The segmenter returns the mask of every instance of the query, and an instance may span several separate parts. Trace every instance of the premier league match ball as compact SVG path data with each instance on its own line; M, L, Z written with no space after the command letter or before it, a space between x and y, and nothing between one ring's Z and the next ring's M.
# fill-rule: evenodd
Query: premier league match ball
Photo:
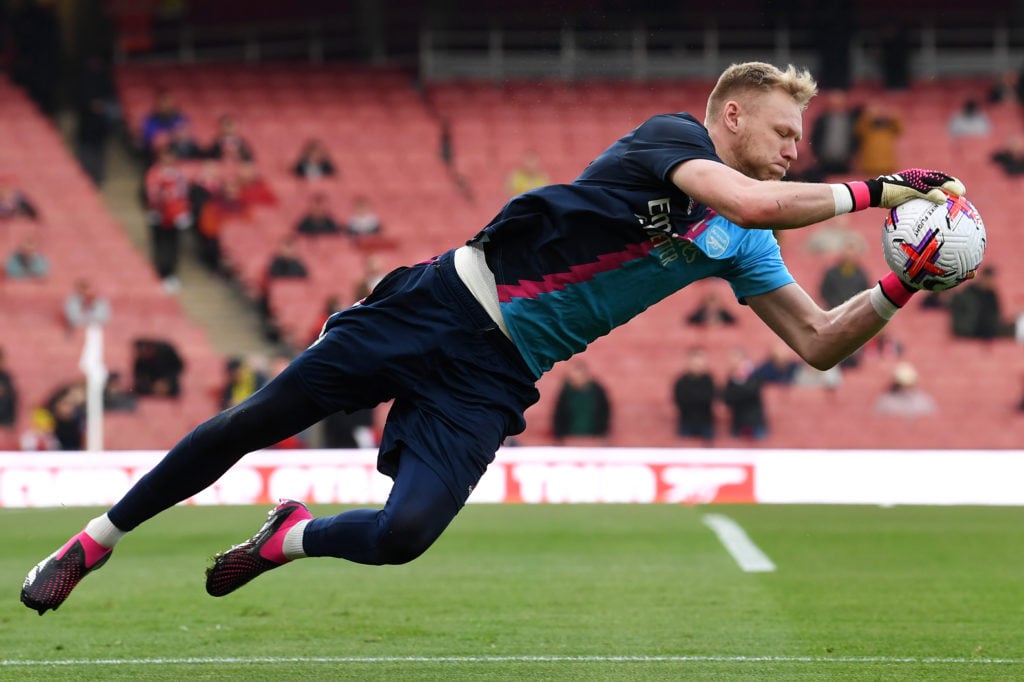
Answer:
M974 276L981 263L986 247L986 230L980 214L972 203L962 196L949 195L943 204L937 204L925 199L911 200L891 210L884 222L882 231L883 251L888 266L904 282L915 288L936 291L949 289Z

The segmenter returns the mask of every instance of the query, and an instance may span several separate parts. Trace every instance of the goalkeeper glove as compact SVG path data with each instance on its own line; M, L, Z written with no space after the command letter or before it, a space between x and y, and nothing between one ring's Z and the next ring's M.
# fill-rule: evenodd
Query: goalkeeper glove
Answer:
M945 201L947 194L959 196L964 194L966 190L962 182L956 178L939 171L913 168L891 175L885 175L862 182L853 182L845 184L852 198L854 211L869 207L893 208L912 199L924 198L938 204Z

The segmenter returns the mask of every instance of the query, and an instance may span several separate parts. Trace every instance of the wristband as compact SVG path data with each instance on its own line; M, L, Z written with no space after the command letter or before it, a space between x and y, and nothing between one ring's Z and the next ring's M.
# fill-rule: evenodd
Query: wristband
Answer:
M833 194L834 205L835 209L834 215L838 215L848 213L854 211L854 202L852 194L849 188L846 184L839 183L829 184Z
M879 280L878 284L870 291L870 300L873 307L880 317L887 320L891 319L899 309L905 305L916 292L916 290L908 288L898 277L895 273L889 272Z
M845 187L848 189L853 206L851 211L859 211L874 206L878 206L878 200L872 197L873 192L868 182L862 181L845 183Z
M891 320L900 309L885 296L880 283L872 288L869 296L871 304L877 314L884 320Z
M918 290L909 288L897 277L895 272L888 272L871 291L870 295L871 307L884 319L892 319L898 309L903 307Z
M903 283L895 273L889 272L879 280L879 285L886 296L894 305L902 308L918 290L909 287Z

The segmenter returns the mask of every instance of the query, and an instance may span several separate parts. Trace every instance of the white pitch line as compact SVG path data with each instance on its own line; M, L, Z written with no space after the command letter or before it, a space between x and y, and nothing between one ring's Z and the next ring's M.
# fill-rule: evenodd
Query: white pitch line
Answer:
M776 571L776 566L766 554L751 540L742 527L728 517L718 514L708 514L703 517L703 523L713 530L723 545L744 572L772 572Z
M800 663L823 664L896 664L959 665L1024 665L1024 658L914 657L867 656L863 657L775 656L718 656L712 655L668 656L601 656L597 655L561 656L526 655L516 656L390 656L368 657L217 657L95 659L15 660L0 660L0 667L94 666L135 665L210 665L303 663L354 664L399 663L496 663L519 662L526 663L541 662L674 663Z

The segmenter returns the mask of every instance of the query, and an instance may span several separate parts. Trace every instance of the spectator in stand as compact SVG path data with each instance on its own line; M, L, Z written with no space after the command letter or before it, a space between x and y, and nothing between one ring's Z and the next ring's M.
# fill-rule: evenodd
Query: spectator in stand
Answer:
M381 281L386 273L382 266L379 258L375 254L370 254L365 257L363 266L364 268L363 275L357 284L355 289L353 301L360 301L368 296L376 285Z
M7 259L5 265L5 274L8 279L28 279L45 278L49 273L49 264L47 259L39 250L34 236L28 235L23 237Z
M736 323L736 318L725 306L717 291L713 289L708 289L698 307L686 317L686 324L697 326L705 326L732 325Z
M898 170L897 143L903 131L903 125L900 118L878 100L867 104L858 118L855 128L858 142L860 172L873 176L892 174Z
M181 289L177 274L180 251L180 233L191 226L192 210L189 204L189 183L173 151L165 147L158 152L158 161L147 173L145 179L147 218L151 234L154 266L167 292L172 293Z
M1024 174L1024 136L1018 133L1009 136L1004 147L994 152L991 157L993 162L1000 166L1007 175L1012 176Z
M793 384L804 388L825 389L829 394L833 395L843 383L844 377L842 366L838 365L823 371L806 364L801 364L793 379Z
M335 175L336 169L324 144L321 140L313 138L306 141L292 169L294 175L310 180L314 180Z
M309 208L298 224L296 229L298 233L305 235L339 234L341 229L331 213L327 196L319 191L311 195Z
M801 363L797 360L795 354L785 343L777 341L771 345L767 358L754 369L754 376L759 379L765 384L789 385L793 383L801 367Z
M321 426L322 447L335 449L375 448L378 444L378 439L374 427L374 411L369 409L364 409L349 413L341 411L329 416L320 422Z
M950 307L952 330L954 337L988 340L999 337L1012 335L1012 325L1004 319L1001 302L996 285L996 268L992 266L980 268L975 279L959 289L950 299Z
M674 403L678 413L677 428L678 436L686 438L699 438L707 444L711 444L715 437L714 404L716 391L715 382L710 372L707 354L703 347L695 346L688 350L685 370L677 379L673 388Z
M86 414L86 395L84 382L75 382L62 387L55 392L47 402L47 408L54 418L54 429L53 433L60 445L61 450L74 451L83 450Z
M949 308L949 298L955 293L950 290L930 291L922 300L920 307L923 309L934 310L944 310Z
M260 388L256 373L241 357L232 357L227 360L225 366L225 382L221 390L219 402L221 411L237 405Z
M204 151L197 141L192 131L191 123L186 119L181 119L175 123L167 133L163 144L173 151L176 157L181 160L197 160L205 157Z
M265 333L268 340L275 342L280 339L280 331L275 324L271 314L270 303L270 292L272 281L276 279L304 279L308 277L308 270L298 253L295 235L288 235L280 242L270 261L262 284L258 302L258 307L263 320Z
M741 348L735 348L732 352L729 374L722 393L722 398L730 413L730 430L733 437L759 440L767 436L768 429L762 396L762 380L755 375L753 363L749 360L745 351Z
M962 108L953 114L949 120L948 131L951 138L954 142L958 142L963 138L976 138L989 136L992 130L991 123L987 114L972 97L963 102Z
M61 445L54 434L55 422L53 415L44 407L39 407L32 410L29 427L20 435L20 447L22 451L52 451L61 449Z
M258 206L271 206L277 204L277 197L259 171L255 164L251 162L242 162L238 167L237 177L239 182L239 189L240 199L247 208Z
M174 346L162 339L150 338L141 338L135 340L133 368L134 393L139 396L176 397L180 394L180 376L184 369L184 363Z
M849 219L843 214L819 224L813 234L804 241L803 248L811 254L834 256L853 243L863 252L866 247L866 242L863 236L856 230L851 227Z
M328 319L335 313L346 307L341 305L341 297L336 294L331 294L325 299L324 306L319 317L314 325L307 334L308 341L306 345L312 344L318 339Z
M120 111L117 102L114 84L108 60L99 56L93 56L86 59L77 80L76 105L76 153L83 168L97 186L102 185L105 178L106 162L106 148L112 126L120 119Z
M125 384L122 375L118 372L110 372L107 377L103 393L103 402L104 410L110 412L134 412L137 407L137 398Z
M34 206L17 186L15 179L12 175L0 175L0 220L22 217L35 220L38 215Z
M550 183L548 175L542 168L540 158L535 151L526 151L523 156L519 165L511 171L506 181L506 190L510 196L515 196L530 190Z
M240 134L238 122L233 115L225 114L218 119L218 131L207 152L207 157L221 160L242 162L253 161L255 157L248 141Z
M891 385L877 400L875 404L875 411L880 414L907 417L925 416L936 413L938 409L936 403L932 397L918 385L918 374L915 368L909 362L899 361L893 368Z
M610 429L610 415L611 409L605 389L592 375L587 365L581 360L577 359L569 364L556 404L553 417L553 432L556 443L562 443L566 437L581 436L608 438Z
M154 108L144 119L142 129L142 142L144 158L148 166L156 157L156 151L158 147L171 139L174 130L184 122L187 123L187 117L179 110L176 99L173 93L167 90L161 90L157 92Z
M221 251L219 241L219 234L224 219L219 200L223 191L223 182L220 163L213 161L208 161L203 163L198 174L188 186L188 199L190 207L192 223L195 227L196 248L199 261L211 272L221 272Z
M64 304L64 318L69 329L83 327L93 324L105 325L111 317L111 307L108 299L99 295L92 281L86 278L81 278L75 281L73 290L66 298Z
M0 427L12 427L15 423L17 415L18 399L17 389L16 389L13 378L7 369L5 356L2 348L0 348Z
M899 359L903 354L905 349L902 341L889 333L888 330L883 330L869 343L864 345L865 351L871 353L879 358L892 358Z
M288 361L284 359L284 354L275 354L272 359L260 352L253 352L244 360L247 365L253 372L255 379L256 391L265 386L271 378L275 377L287 366Z
M823 301L828 304L830 308L838 306L869 286L869 279L860 262L861 252L861 242L850 240L842 249L835 263L824 272L820 287L820 294Z
M346 228L347 235L357 238L380 234L382 227L380 219L372 209L371 203L368 197L361 195L354 197L353 210L349 218Z
M857 139L854 131L859 112L850 106L847 93L837 89L829 92L826 98L826 109L816 118L812 128L810 140L812 149L817 162L816 171L821 176L850 173L853 160L857 151Z
M251 215L250 206L246 203L243 191L242 180L238 174L230 174L224 180L220 193L216 198L222 218L226 220L232 218L247 221Z
M1018 72L1013 70L1005 71L994 81L987 94L987 102L992 105L1009 104L1015 105L1021 103L1018 96L1019 76Z
M307 269L298 255L295 236L286 236L280 243L268 266L267 279L284 278L305 278L309 275Z

